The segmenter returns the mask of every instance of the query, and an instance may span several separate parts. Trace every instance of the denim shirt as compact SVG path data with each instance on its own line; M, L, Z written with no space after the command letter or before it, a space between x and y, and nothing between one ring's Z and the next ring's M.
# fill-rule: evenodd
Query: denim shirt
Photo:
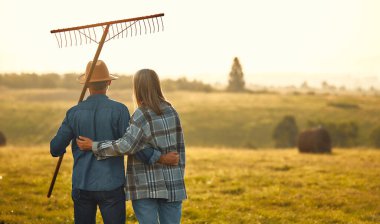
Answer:
M73 189L79 189L91 191L107 191L112 190L124 185L125 181L124 156L114 157L104 160L98 161L91 151L81 151L77 145L75 139L79 136L89 137L95 141L110 140L115 140L122 137L129 124L129 112L127 108L124 104L111 100L106 95L100 94L91 95L84 101L68 110L64 119L56 135L50 142L50 149L51 155L55 157L63 155L66 151L66 147L71 143L74 160L72 176L72 185ZM140 159L145 163L153 163L157 161L161 154L160 152L149 148L142 151L135 156Z

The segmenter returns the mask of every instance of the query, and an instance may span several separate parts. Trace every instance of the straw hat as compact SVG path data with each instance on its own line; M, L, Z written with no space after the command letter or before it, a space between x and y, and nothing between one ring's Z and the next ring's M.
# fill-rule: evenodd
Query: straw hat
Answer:
M89 82L97 82L113 80L119 78L110 74L106 65L102 60L98 60L96 63L93 73ZM85 74L84 74L77 78L80 84L84 84L87 77L90 71L92 65L92 61L89 61L87 65Z

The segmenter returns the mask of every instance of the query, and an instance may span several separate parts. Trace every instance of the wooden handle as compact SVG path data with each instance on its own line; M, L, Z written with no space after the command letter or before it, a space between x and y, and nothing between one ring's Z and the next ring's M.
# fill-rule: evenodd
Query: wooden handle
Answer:
M50 198L51 195L53 190L56 179L57 176L62 162L64 155L62 155L60 156L55 169L54 173L49 189L47 196L47 198Z
M103 33L102 39L101 40L98 46L97 51L94 57L90 71L85 81L81 94L79 98L78 104L83 101L85 94L87 90L87 85L93 73L96 63L97 62L101 51L105 41L109 28L110 25L107 25ZM55 184L55 182L63 159L63 154L62 156L60 156L51 182L47 196L49 199L51 195Z

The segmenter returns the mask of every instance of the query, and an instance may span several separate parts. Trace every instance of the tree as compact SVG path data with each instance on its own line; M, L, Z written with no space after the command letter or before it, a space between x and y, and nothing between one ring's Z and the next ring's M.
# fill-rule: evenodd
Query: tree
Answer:
M312 121L308 121L308 126L311 127L316 127L320 126L323 127L330 133L332 142L333 145L339 147L350 147L357 146L357 139L359 135L359 127L356 123L352 121L340 122L332 122Z
M373 146L377 148L380 148L380 126L379 126L373 130L370 135L370 140Z
M300 87L303 89L309 89L310 88L307 82L308 81L304 81L301 85Z
M275 146L278 148L284 148L295 147L296 145L296 141L298 134L298 127L296 123L296 121L294 117L289 115L284 117L283 117L282 121L279 122L275 129L273 133L273 137L275 141Z
M245 82L243 76L244 76L241 65L238 58L236 56L233 61L233 65L232 66L231 71L229 74L229 84L227 88L228 91L237 92L246 90L245 89Z
M5 146L6 144L6 138L4 134L0 131L0 146Z

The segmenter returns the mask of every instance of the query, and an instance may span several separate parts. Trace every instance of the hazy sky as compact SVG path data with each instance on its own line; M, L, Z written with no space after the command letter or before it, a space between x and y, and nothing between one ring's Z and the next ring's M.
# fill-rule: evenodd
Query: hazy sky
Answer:
M122 73L133 73L140 68L147 67L154 69L163 76L177 77L186 75L207 81L225 82L234 56L238 56L243 66L244 72L248 80L256 74L277 73L297 73L300 77L315 74L328 74L332 76L347 74L357 77L380 76L380 0L218 0L153 0L125 0L121 1L111 0L104 1L86 0L45 1L39 0L0 0L0 23L2 30L0 37L0 72L83 72L88 61L92 59L96 50L96 44L58 49L55 37L48 31L55 29L159 13L164 12L165 32L107 42L100 56L108 65L111 72Z

